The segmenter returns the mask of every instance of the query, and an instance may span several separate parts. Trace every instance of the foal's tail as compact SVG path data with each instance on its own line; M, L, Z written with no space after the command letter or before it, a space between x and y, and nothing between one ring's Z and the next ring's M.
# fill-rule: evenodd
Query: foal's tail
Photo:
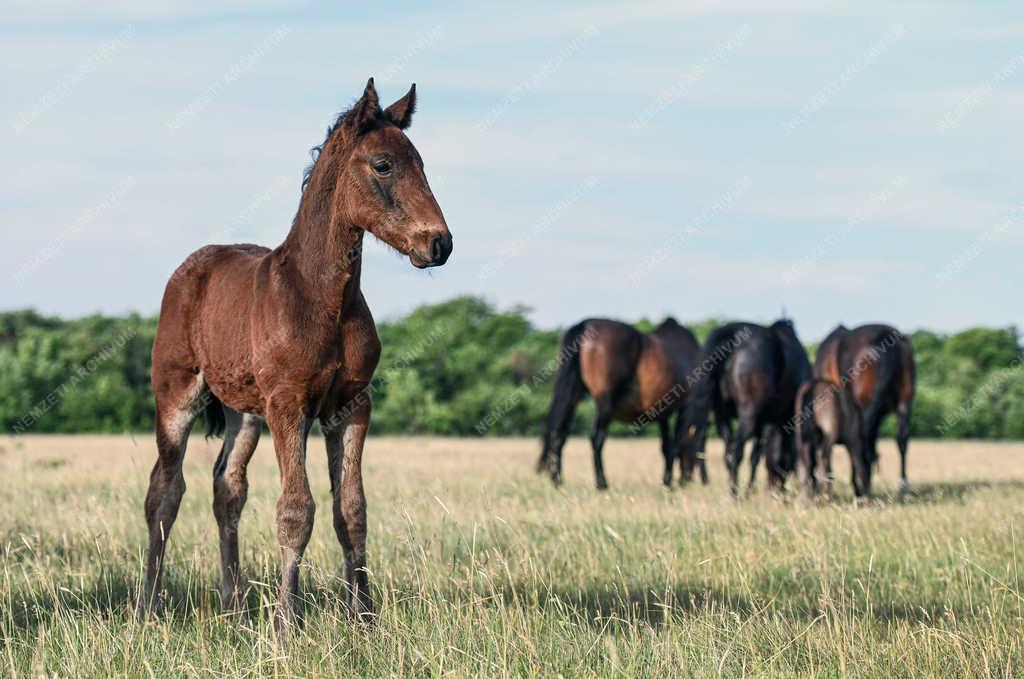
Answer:
M226 426L226 419L222 402L210 391L206 391L206 403L203 414L207 429L206 438L219 437L224 433Z
M901 363L902 336L892 328L878 333L871 345L877 352L876 373L871 395L862 413L862 421L863 441L866 447L864 454L868 457L867 464L873 464L877 459L876 441L878 429L886 399L890 397L896 375Z
M542 453L538 465L538 470L542 471L554 446L556 438L565 434L577 400L584 389L581 374L579 354L581 341L587 322L583 321L568 329L562 339L559 354L561 361L554 385L552 402L546 420L542 443Z

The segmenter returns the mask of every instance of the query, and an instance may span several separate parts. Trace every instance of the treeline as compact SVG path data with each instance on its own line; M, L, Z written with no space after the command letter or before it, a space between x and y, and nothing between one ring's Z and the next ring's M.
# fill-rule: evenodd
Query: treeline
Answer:
M561 331L538 330L527 320L525 308L499 310L477 297L460 297L444 303L421 307L399 321L378 323L384 351L373 385L374 433L464 435L538 435L548 406ZM27 311L0 313L0 424L6 432L120 432L152 429L154 413L150 377L150 352L157 319L138 316L116 317L94 316L69 321ZM910 335L917 356L918 388L913 419L914 435L926 437L1024 439L1024 372L1020 368L1024 352L1016 328L974 328L949 336L922 330ZM592 411L588 403L576 415L575 430L585 432ZM720 319L688 324L701 339ZM637 328L652 329L652 321L640 320ZM613 433L627 434L629 429L620 425Z

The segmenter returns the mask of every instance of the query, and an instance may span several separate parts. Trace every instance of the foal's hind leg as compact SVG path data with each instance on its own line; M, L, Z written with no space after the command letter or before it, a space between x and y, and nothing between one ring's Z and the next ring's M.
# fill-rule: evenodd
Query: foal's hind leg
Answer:
M182 466L188 438L194 418L199 413L204 385L202 377L188 370L155 368L153 380L156 404L156 435L158 458L151 473L149 487L145 501L145 514L149 535L144 589L139 604L140 614L152 608L159 608L161 602L159 594L165 549L171 528L176 518L185 487Z
M220 592L223 609L230 611L242 610L245 599L239 565L238 526L240 515L246 501L248 486L246 469L258 442L261 431L261 420L258 416L239 413L224 406L226 425L224 443L214 468L213 488L214 492L213 510L218 524L221 564L221 579Z

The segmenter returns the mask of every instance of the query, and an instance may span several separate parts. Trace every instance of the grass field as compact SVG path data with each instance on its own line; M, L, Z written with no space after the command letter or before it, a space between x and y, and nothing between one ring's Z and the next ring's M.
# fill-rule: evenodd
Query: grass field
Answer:
M851 506L845 451L838 451L838 499L832 506L813 506L798 498L774 498L764 491L738 504L727 499L720 445L711 448L711 486L661 490L660 459L655 440L610 440L605 451L611 491L595 492L587 443L574 439L566 450L566 485L559 491L531 472L538 446L534 440L370 439L365 460L370 517L369 561L380 620L366 629L347 621L341 605L340 550L332 533L322 440L312 441L308 461L319 513L302 578L307 599L304 629L287 649L276 648L266 633L278 558L273 521L278 482L269 436L264 437L250 470L251 491L241 527L243 568L253 584L247 623L220 615L217 593L218 562L210 474L218 445L195 435L185 464L188 489L171 541L167 568L168 612L144 625L134 622L130 610L138 587L144 531L141 506L155 449L150 437L36 437L0 439L0 628L3 671L11 676L558 676L806 676L967 677L1024 675L1024 592L1021 580L1024 496L1024 444L911 442L911 499L903 506L893 500L897 454L889 441L882 445L878 500L867 508Z

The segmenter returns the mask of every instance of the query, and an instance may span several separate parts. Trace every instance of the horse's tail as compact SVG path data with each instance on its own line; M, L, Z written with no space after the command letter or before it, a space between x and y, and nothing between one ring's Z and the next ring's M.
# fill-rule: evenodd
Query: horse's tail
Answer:
M815 390L812 382L801 390L798 406L797 434L800 448L807 446L816 446L817 440L817 428L814 411Z
M893 329L887 329L878 333L872 342L872 350L877 357L875 378L871 394L862 414L863 441L866 447L865 455L869 456L868 463L872 464L877 461L877 452L875 444L879 425L885 404L885 400L888 396L901 363L901 345L902 335Z
M543 448L538 468L542 469L552 448L554 438L566 428L567 421L572 415L574 404L584 387L581 375L579 354L581 342L587 322L583 321L568 329L562 338L559 354L561 361L555 380L552 402L546 420L542 442Z
M206 402L203 414L206 426L206 438L219 437L224 433L226 426L226 419L222 403L211 391L207 391L205 396Z
M726 326L715 330L709 335L701 352L697 368L691 378L696 380L688 401L686 412L687 435L691 437L704 431L712 404L713 397L728 358L737 347L736 337L740 334L740 329L733 326ZM704 441L706 437L700 434L699 441Z

